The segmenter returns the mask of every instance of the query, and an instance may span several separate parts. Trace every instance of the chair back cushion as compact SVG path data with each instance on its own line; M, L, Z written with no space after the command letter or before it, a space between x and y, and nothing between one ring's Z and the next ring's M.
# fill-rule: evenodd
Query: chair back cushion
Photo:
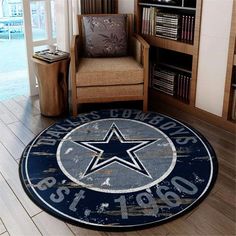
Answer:
M94 16L83 16L83 23L84 45L85 57L118 57L127 56L127 47L128 43L127 42L126 21L127 15L118 15Z

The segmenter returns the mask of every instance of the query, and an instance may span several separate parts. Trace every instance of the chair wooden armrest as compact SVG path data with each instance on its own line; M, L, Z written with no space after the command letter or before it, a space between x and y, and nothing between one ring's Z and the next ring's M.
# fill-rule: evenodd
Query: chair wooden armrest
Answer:
M149 45L140 35L136 34L134 34L131 38L131 53L132 55L135 59L138 62L143 66L144 72L144 109L142 110L147 111L148 97L148 89L149 71L149 50L150 46Z
M143 65L144 61L144 57L148 52L150 47L148 43L139 35L138 34L134 34L131 38L130 46L131 50L131 54L136 60L138 62Z
M145 41L143 37L135 33L134 32L133 37L134 37L141 43L143 47L149 49L150 47L150 45Z
M78 35L74 35L72 38L72 40L70 49L71 59L71 63L75 66L74 68L76 72L78 68L79 49L80 49L82 45L80 45L81 37Z

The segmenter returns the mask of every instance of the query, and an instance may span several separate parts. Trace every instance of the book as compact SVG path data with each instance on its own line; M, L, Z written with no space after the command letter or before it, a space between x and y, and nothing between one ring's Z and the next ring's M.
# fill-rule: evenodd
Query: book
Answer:
M178 39L178 37L168 34L164 33L160 34L161 33L157 33L156 36L159 37L168 39L175 40L177 41Z
M194 30L195 18L194 16L186 15L182 15L181 26L180 38L182 42L193 44L194 38Z
M158 17L161 16L159 17L164 17L174 19L179 19L180 17L180 15L179 14L167 13L163 12L159 12L157 15Z
M193 16L192 15L191 20L190 35L190 42L193 43L194 39L194 31L195 17Z
M185 15L182 15L182 21L181 34L181 40L184 41L184 37L185 31L184 33L185 27Z
M157 15L156 20L157 24L161 24L162 23L163 24L164 23L172 25L176 25L176 27L179 23L179 20L176 19L176 20L171 19L162 17L158 17Z
M185 89L186 93L186 102L189 103L189 97L190 89L190 85L191 77L187 77L186 86L186 91Z
M236 89L234 89L233 93L233 97L232 112L232 116L231 116L233 120L236 120Z
M165 82L158 79L154 79L153 84L159 85L161 87L168 89L172 91L174 91L174 85L173 85L166 83Z
M157 25L156 28L156 30L164 31L169 32L176 32L176 33L180 30L178 28L174 27L175 28L167 26L163 26Z
M50 50L49 49L45 49L47 50L38 51L33 54L33 58L36 58L50 63L65 59L69 58L69 53L59 50L58 50L54 53L50 52Z
M154 84L153 87L153 88L157 90L165 93L169 95L174 96L174 92L171 90L161 87L158 85Z

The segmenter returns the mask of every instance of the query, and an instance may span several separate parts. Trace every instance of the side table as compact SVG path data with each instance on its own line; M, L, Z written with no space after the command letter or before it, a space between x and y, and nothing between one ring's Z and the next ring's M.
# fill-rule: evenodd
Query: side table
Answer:
M68 58L58 61L50 63L45 62L45 61L34 58L32 58L34 66L35 74L37 78L39 87L39 94L40 106L41 114L47 116L58 116L68 111L68 79L69 67L70 59Z

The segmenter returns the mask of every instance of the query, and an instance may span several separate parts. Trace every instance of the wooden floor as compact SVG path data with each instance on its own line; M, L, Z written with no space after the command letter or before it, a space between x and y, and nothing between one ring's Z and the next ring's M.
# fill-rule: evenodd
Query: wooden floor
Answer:
M55 236L62 235L68 236L72 235L87 236L142 236L175 235L236 235L236 155L236 136L232 134L182 113L178 118L187 122L197 129L210 141L216 152L219 163L219 173L217 181L213 189L209 195L201 204L188 214L172 222L145 230L121 233L101 232L89 230L67 224L47 214L30 201L22 189L18 175L18 165L21 154L24 148L32 138L44 128L56 121L40 115L38 99L21 96L11 100L0 102L0 235L26 236L43 235L51 235Z

